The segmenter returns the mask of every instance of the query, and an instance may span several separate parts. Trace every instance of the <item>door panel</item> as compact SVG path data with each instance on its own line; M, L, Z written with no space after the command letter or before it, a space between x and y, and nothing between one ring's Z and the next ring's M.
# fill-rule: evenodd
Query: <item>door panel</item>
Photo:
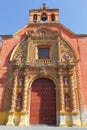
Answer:
M56 124L56 100L55 87L54 83L50 80L45 78L42 78L35 80L32 85L31 92L31 96L30 111L30 123L33 124Z

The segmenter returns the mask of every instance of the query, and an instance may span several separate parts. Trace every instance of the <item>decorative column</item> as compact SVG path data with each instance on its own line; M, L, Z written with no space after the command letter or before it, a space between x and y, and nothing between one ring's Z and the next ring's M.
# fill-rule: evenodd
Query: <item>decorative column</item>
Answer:
M60 86L59 84L60 89L59 87L60 93L60 112L64 112L65 107L64 100L64 94L63 81L63 75L60 71L59 76L59 82Z
M28 80L28 75L25 71L24 75L25 75L24 81L24 85L23 96L23 101L22 108L22 112L27 112L27 92L28 86L28 82L29 78Z
M72 112L75 112L76 114L77 110L76 97L75 90L74 79L73 74L73 70L69 70L70 82L70 89L71 95L72 107Z
M28 87L28 79L29 81L28 76L28 70L25 70L24 75L25 76L24 79L24 83L23 96L22 109L21 113L20 124L18 124L22 126L25 125L25 126L29 125L29 122L28 119L29 121L28 116L28 105L27 107L28 103L28 91L27 93Z
M17 95L16 94L17 90L18 78L18 71L16 70L13 75L14 75L13 84L13 89L12 96L11 107L10 112L14 112L15 111L16 103L16 99Z
M15 114L16 100L17 95L16 94L18 81L18 70L16 69L13 74L14 78L13 79L13 90L12 94L11 107L9 113L7 125L14 125L15 123L15 118L14 114Z
M63 73L61 72L59 72L59 98L60 112L60 122L59 126L66 126L65 119L65 114L64 116L65 112L65 105L64 98L64 94L63 81Z

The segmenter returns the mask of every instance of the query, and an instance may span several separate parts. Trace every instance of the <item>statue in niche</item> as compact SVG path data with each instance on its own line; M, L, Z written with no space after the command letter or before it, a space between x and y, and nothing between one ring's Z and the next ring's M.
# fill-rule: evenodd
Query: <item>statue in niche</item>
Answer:
M19 93L17 96L16 104L16 108L18 111L21 110L22 106L22 95Z
M69 78L68 77L64 77L64 85L67 86L69 85Z
M66 94L65 97L65 109L69 111L70 111L70 99L68 94Z
M19 80L19 86L22 86L24 81L23 77L20 77Z

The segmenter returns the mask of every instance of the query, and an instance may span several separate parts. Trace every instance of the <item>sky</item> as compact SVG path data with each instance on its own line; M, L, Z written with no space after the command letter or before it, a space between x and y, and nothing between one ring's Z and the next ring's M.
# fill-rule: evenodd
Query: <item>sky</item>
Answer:
M45 3L47 7L52 8L58 8L59 10L59 19L60 23L61 23L68 28L73 32L77 34L87 34L87 0L0 0L0 35L8 35L16 33L17 31L21 29L26 25L29 23L29 10L32 9L37 9L41 7L43 3Z

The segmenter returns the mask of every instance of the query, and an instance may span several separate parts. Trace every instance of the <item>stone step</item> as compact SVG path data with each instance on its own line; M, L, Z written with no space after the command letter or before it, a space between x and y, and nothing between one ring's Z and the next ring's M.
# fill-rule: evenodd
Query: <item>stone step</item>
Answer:
M0 126L0 130L87 130L87 127L63 127L49 126L42 126L44 125L39 126L35 125L36 126Z

